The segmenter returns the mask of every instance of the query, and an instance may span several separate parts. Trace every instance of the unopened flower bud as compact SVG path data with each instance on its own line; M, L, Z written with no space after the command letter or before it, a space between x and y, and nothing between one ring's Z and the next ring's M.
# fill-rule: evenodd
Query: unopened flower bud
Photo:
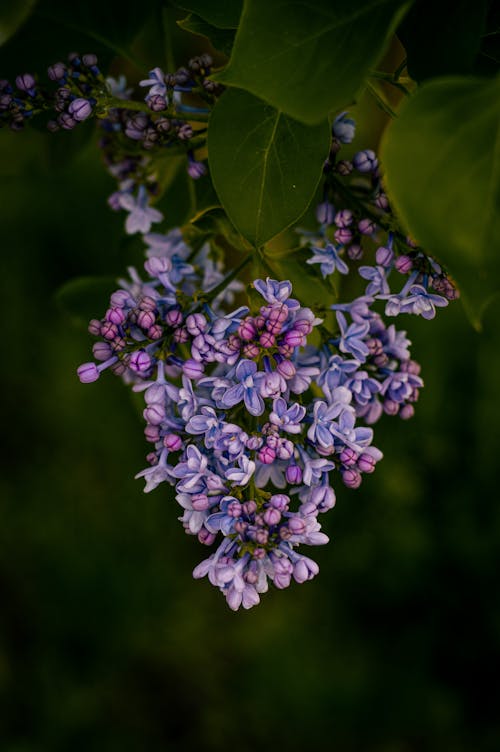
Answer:
M81 383L90 383L96 381L99 377L99 372L95 363L91 362L82 364L78 367L77 372L78 377Z

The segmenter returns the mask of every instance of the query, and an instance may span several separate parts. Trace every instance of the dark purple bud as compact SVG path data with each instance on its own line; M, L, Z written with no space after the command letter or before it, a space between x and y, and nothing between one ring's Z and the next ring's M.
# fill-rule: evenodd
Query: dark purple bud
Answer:
M406 274L412 270L413 266L413 261L409 256L405 255L400 255L396 260L394 265L396 270L402 274Z
M156 130L160 133L166 133L170 130L171 126L171 123L169 119L163 117L156 119L155 124Z
M377 264L385 267L389 267L393 260L394 256L394 252L390 249L386 247L382 246L376 250L376 260Z
M242 321L238 329L238 333L241 339L245 341L250 341L254 339L257 335L257 329L255 326L253 319L249 317Z
M241 342L239 338L235 335L233 334L229 336L226 344L229 351L233 353L238 353L241 348Z
M280 439L279 444L277 450L277 455L279 459L285 460L289 460L293 456L294 452L294 447L293 442L287 439Z
M381 368L385 367L388 362L389 362L389 358L387 354L382 352L374 357L373 362L376 367Z
M146 422L152 425L159 426L165 419L166 415L165 410L160 403L153 403L146 408L143 412L143 416Z
M155 322L156 318L155 313L152 311L146 310L148 311L141 310L137 317L137 323L142 329L147 330L152 327Z
M290 379L294 377L296 373L296 367L290 360L284 360L277 364L277 372L286 379Z
M253 555L254 559L260 560L265 558L266 557L266 553L265 549L259 548L255 548L253 552Z
M110 369L113 373L113 374L117 376L121 376L126 372L127 368L126 364L122 362L118 361L112 365Z
M92 362L88 362L83 364L78 367L77 372L78 377L81 383L90 383L96 381L99 377L99 372L96 364Z
M33 96L35 92L35 86L36 84L34 76L32 74L26 73L16 77L15 82L16 86L18 89L27 93L31 96Z
M48 76L50 80L54 81L58 81L63 80L65 76L67 71L65 64L59 62L52 65L48 68Z
M377 196L374 202L376 206L380 209L385 211L388 210L389 206L389 202L387 197L385 193L380 192Z
M356 153L353 159L353 165L359 172L366 173L376 170L378 165L378 161L376 156L373 150L369 149Z
M399 415L402 419L406 420L412 418L414 415L414 409L413 405L409 404L405 404L407 405L402 406L400 410Z
M260 345L264 348L268 349L273 347L276 343L276 338L271 332L267 331L260 336L259 341Z
M73 100L70 104L68 108L69 113L76 121L81 122L87 119L92 113L92 107L90 103L87 99L81 98L80 97Z
M111 295L110 302L112 307L123 307L129 302L130 298L130 293L124 290L117 290Z
M151 296L145 296L140 299L139 305L139 309L142 311L156 311L156 301Z
M250 517L255 514L255 513L257 509L257 505L255 501L254 500L250 500L248 501L243 503L242 507L242 511L245 516Z
M295 516L291 516L288 521L288 527L291 532L295 535L299 535L303 534L306 528L305 521L301 517Z
M259 461L265 464L272 464L276 458L276 454L275 450L270 447L266 445L258 452L257 456Z
M144 432L145 437L148 442L155 443L160 440L160 436L159 427L150 424L145 427Z
M2 94L0 97L0 109L4 110L8 109L12 101L12 96L9 94Z
M348 257L352 260L360 260L363 256L363 251L362 247L358 244L351 244L347 249L347 253Z
M170 433L165 436L163 442L165 447L171 452L175 452L179 451L182 447L182 441L180 437L176 434Z
M47 130L52 133L54 133L60 130L60 128L58 124L55 120L49 120L47 123Z
M351 173L353 169L353 165L350 161L346 160L340 160L336 165L336 171L342 176L347 176Z
M357 453L351 448L347 447L340 453L339 459L342 464L346 466L350 466L355 464L358 458Z
M360 455L358 462L358 468L361 472L366 473L370 473L374 472L376 463L373 457L366 453Z
M193 180L197 180L206 174L207 170L205 164L193 159L188 161L187 171L189 175Z
M246 358L250 359L254 359L258 356L260 351L258 346L256 344L248 343L243 348L243 354Z
M349 244L353 240L353 235L350 229L346 228L340 228L335 231L334 236L335 241L340 244L345 245Z
M322 224L331 225L333 221L335 208L329 201L324 201L317 206L316 211L316 218L318 222Z
M304 337L302 333L296 329L288 330L284 336L284 344L294 348L294 347L298 347L304 344Z
M361 234L369 236L373 234L376 230L376 226L372 220L368 218L363 218L358 223L358 229Z
M202 377L204 372L204 365L201 363L192 359L187 359L184 363L182 367L183 373L190 379L198 379Z
M134 140L143 140L148 123L148 117L143 113L138 113L133 116L126 122L125 133L128 137Z
M126 340L122 337L117 337L112 341L111 346L114 353L119 352L125 348L126 346Z
M101 332L101 323L100 321L96 319L92 319L89 323L88 328L88 332L93 336L99 336Z
M177 135L180 140L189 140L193 135L193 131L192 127L188 123L184 123L177 131Z
M287 482L293 485L299 485L302 481L302 472L301 468L297 465L289 465L286 470L286 478Z
M113 340L118 334L118 330L117 326L109 321L105 321L101 326L101 336L108 340Z
M124 312L122 308L113 307L108 309L106 313L105 318L112 323L118 325L124 323L126 317Z
M186 321L186 327L189 333L193 336L197 336L201 334L206 330L207 326L207 320L202 314L196 313L187 316Z
M90 68L96 66L98 62L98 59L96 55L92 53L88 53L83 55L82 60L83 64L88 67Z
M209 500L207 495L202 493L197 493L199 494L194 494L191 498L191 503L193 508L197 511L204 511L208 509L210 505Z
M129 365L130 368L137 373L142 374L148 371L151 366L151 358L148 353L144 350L138 350L131 354Z
M66 130L71 130L77 125L76 121L70 114L66 112L62 112L58 117L58 122L61 127Z
M266 510L263 516L265 524L271 527L280 523L281 515L280 511L273 507Z
M180 309L172 309L167 312L165 319L167 324L173 328L175 328L181 325L183 321L183 315Z
M94 344L92 350L94 357L99 361L103 361L107 360L112 356L112 352L111 345L107 342L98 342Z
M147 330L147 335L149 339L153 340L157 340L161 338L163 335L163 330L161 326L157 324L156 324L152 326Z
M228 504L227 509L227 514L232 517L236 518L241 516L242 512L242 507L241 503L236 500L233 500Z
M345 485L349 488L355 489L359 487L362 480L361 475L355 468L350 468L342 471L342 479Z
M268 541L269 537L269 532L265 529L261 528L256 531L254 537L255 541L260 545L266 545Z
M210 532L206 528L202 528L198 533L198 538L199 542L205 545L209 546L213 544L216 538L216 535Z
M351 210L345 209L337 212L335 216L334 221L338 228L346 228L352 225L353 219L353 214Z
M389 415L395 415L398 413L399 409L399 404L392 400L388 399L384 401L383 406L384 412Z
M189 341L189 333L185 327L180 327L175 330L174 335L174 341L179 344L183 344Z

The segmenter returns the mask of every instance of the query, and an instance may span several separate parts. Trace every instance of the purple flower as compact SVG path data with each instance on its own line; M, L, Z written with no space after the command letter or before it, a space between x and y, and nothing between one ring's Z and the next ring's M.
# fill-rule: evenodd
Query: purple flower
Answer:
M419 315L428 320L433 319L436 314L436 307L444 307L448 305L448 301L445 297L438 295L429 293L422 285L414 285L409 290L410 296L404 304L404 312L407 312Z
M340 329L340 339L338 347L342 352L352 354L355 358L361 362L365 361L369 354L369 350L363 339L368 334L369 328L369 324L366 320L364 323L353 323L348 326L346 319L342 312L337 311L337 319Z
M193 445L188 445L186 452L186 460L177 464L172 471L172 475L176 478L181 479L177 485L178 491L193 493L198 493L202 492L205 486L204 479L207 474L207 469L208 461L207 456L202 454L197 447Z
M312 246L313 256L307 260L307 264L320 264L321 274L325 277L333 273L337 270L342 274L349 274L349 269L346 263L339 255L339 251L333 244L329 243L324 248Z
M235 379L240 383L227 389L220 400L220 406L224 408L230 408L242 401L244 401L245 406L250 413L255 416L261 415L264 411L264 402L260 393L259 383L260 379L257 375L257 366L255 362L244 359L236 366Z
M243 486L247 484L255 471L256 463L249 459L245 454L238 458L238 467L226 470L225 477L229 480L237 485Z
M355 136L355 130L356 126L355 121L351 118L347 117L348 113L344 111L335 118L332 127L333 134L341 144L347 144L352 142Z
M306 412L306 408L296 403L288 407L287 403L282 397L274 400L273 405L273 409L269 417L270 422L274 425L278 426L283 431L294 434L300 433L302 428L301 424Z
M252 283L254 287L268 303L285 303L289 309L295 309L300 307L299 302L293 299L288 300L292 290L292 284L288 281L281 281L273 280L268 277L265 282L259 278Z
M129 212L129 216L127 218L125 227L128 234L143 233L148 233L152 224L163 220L163 214L159 211L149 206L147 192L145 187L141 185L136 199L131 193L122 193L119 200L120 206Z
M145 98L146 100L155 95L160 95L166 99L167 88L165 82L165 75L159 67L157 67L150 71L149 72L149 78L140 81L139 84L142 87L151 87Z
M391 293L387 279L387 270L382 266L370 267L372 266L362 266L358 269L360 276L369 281L369 283L366 288L366 295L370 296L383 294L385 295Z

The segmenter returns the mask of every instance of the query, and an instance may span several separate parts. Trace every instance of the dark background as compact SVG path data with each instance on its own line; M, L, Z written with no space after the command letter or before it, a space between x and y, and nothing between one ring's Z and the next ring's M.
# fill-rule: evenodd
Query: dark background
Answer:
M326 748L342 752L495 751L500 748L498 705L500 615L497 588L500 553L500 515L497 492L499 396L499 304L489 307L482 335L472 330L459 303L441 311L434 322L405 318L426 383L414 420L407 423L385 417L376 428L376 441L386 458L356 493L339 488L337 508L323 519L331 544L314 552L322 570L313 582L266 595L261 605L249 612L230 613L221 595L205 581L192 581L191 570L207 551L182 532L173 495L163 486L146 497L133 475L145 466L141 420L126 388L110 375L87 387L78 384L74 368L89 357L90 340L83 326L58 303L57 290L70 279L84 275L118 276L129 262L140 263L140 244L123 241L123 218L108 211L105 199L114 187L100 162L91 125L76 133L0 132L0 217L2 260L3 437L0 523L0 747L4 752L222 749L226 744L242 751L282 746L291 751ZM78 36L38 19L0 50L1 75L36 68L40 70L80 44ZM189 208L180 190L177 207L167 216L171 225L182 220ZM130 65L114 61L114 70L127 70L133 81L140 76ZM82 52L100 47L86 41ZM93 313L102 315L104 297Z

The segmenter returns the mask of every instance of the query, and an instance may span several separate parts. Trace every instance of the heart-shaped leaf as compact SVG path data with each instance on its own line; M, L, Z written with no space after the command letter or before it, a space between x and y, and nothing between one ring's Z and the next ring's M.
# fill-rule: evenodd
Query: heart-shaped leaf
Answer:
M212 112L208 135L209 161L212 179L222 205L235 226L252 244L260 246L294 222L303 214L312 198L321 177L323 164L330 145L330 130L326 121L318 125L308 126L298 122L245 91L233 89L223 95Z
M387 189L397 210L408 229L422 247L434 254L447 265L462 287L475 325L479 326L481 311L488 299L500 289L500 263L498 257L498 239L500 235L500 79L450 77L425 83L401 110L399 117L388 128L382 146L382 153Z

